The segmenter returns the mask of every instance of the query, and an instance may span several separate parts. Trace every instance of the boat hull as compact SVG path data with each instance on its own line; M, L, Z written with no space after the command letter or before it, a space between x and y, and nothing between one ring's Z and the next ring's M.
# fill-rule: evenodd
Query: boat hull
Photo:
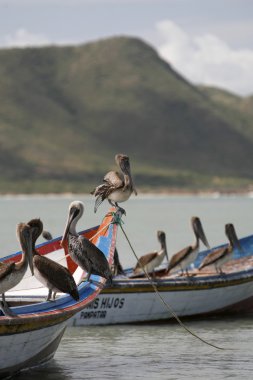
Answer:
M21 333L1 335L0 360L0 377L2 378L11 376L19 372L20 370L35 367L52 359L57 349L66 328L67 320L58 324L41 329L30 331L26 331Z
M166 270L157 268L156 273L156 278L154 282L162 298L170 306L166 307L151 285L149 280L144 278L133 278L133 267L125 271L128 278L116 277L113 281L113 286L104 289L96 299L87 307L70 319L69 324L76 326L103 325L146 322L171 319L173 317L168 308L172 309L179 317L190 317L214 315L221 313L236 313L245 314L253 312L253 235L240 239L242 250L235 249L233 253L233 259L223 267L224 275L217 274L215 267L211 266L199 272L197 268L210 250L200 252L194 263L188 268L192 278L177 275L182 271L166 277ZM224 244L212 249L217 249L224 246Z
M160 294L165 301L179 317L185 317L207 315L212 315L220 313L253 312L253 277L243 279L228 281L204 282L200 283L196 281L191 284L184 282L173 285L165 281L156 284ZM129 323L148 322L162 320L167 320L173 317L154 290L147 282L142 284L131 283L127 286L123 283L117 285L113 288L106 289L87 307L70 319L69 324L74 326L104 325Z

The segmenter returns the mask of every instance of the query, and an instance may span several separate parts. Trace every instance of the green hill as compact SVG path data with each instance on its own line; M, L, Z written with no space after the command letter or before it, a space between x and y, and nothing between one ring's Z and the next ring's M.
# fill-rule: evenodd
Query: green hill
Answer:
M253 96L249 97L242 97L217 88L211 87L199 86L200 90L205 94L219 113L221 117L225 119L231 126L233 128L253 142Z
M152 48L142 41L134 38L118 37L78 46L17 49L0 49L0 167L1 173L0 192L11 191L15 192L88 191L100 182L105 172L114 167L114 155L119 152L127 153L131 157L132 171L138 188L152 189L185 188L235 188L250 183L253 178L253 131L252 98L243 99L227 94L222 101L218 95L212 95L209 90L191 85L160 58ZM237 106L242 100L243 106Z

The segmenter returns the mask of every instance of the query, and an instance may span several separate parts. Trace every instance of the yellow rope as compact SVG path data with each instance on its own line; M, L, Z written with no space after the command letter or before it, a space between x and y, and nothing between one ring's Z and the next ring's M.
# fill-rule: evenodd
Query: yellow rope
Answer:
M148 273L144 267L140 262L123 228L121 224L119 222L122 231L134 255L137 261L142 268L142 269L153 288L155 292L161 301L168 310L172 316L176 319L180 326L193 336L201 341L206 344L220 350L224 350L225 348L220 347L207 341L200 337L188 328L179 318L175 312L172 308L164 299L159 292L156 286L153 282L151 278Z

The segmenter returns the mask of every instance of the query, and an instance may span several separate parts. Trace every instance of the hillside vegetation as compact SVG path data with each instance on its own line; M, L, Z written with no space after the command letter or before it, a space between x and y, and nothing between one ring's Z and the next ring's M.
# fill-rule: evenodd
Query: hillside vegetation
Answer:
M0 49L0 145L0 192L39 192L88 191L100 182L105 172L115 167L114 154L121 152L129 154L137 188L150 190L178 188L185 189L240 189L253 181L253 98L243 98L215 89L194 86L188 82L158 56L154 49L142 41L134 38L118 37L78 46L14 49Z

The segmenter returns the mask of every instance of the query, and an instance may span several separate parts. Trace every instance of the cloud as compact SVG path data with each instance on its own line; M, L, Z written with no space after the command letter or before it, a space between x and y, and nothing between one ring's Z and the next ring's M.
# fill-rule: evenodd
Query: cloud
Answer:
M43 34L39 33L32 33L24 28L20 28L11 34L3 36L2 40L0 40L0 47L7 48L17 47L21 48L30 47L39 47L53 45L61 46L62 45L74 45L78 44L83 43L82 39L78 40L79 39L61 39L53 40Z
M24 28L20 28L12 34L5 35L3 38L3 43L1 43L2 46L7 47L18 47L39 46L43 46L48 45L51 43L50 42L46 36L42 34L34 34L29 32L25 29Z
M158 22L156 26L162 43L158 43L158 51L161 57L167 61L178 71L185 77L193 83L209 85L220 87L242 95L246 95L253 94L253 77L252 73L253 61L253 50L249 49L233 49L223 40L213 34L206 34L195 36L190 36L174 22L169 20Z

